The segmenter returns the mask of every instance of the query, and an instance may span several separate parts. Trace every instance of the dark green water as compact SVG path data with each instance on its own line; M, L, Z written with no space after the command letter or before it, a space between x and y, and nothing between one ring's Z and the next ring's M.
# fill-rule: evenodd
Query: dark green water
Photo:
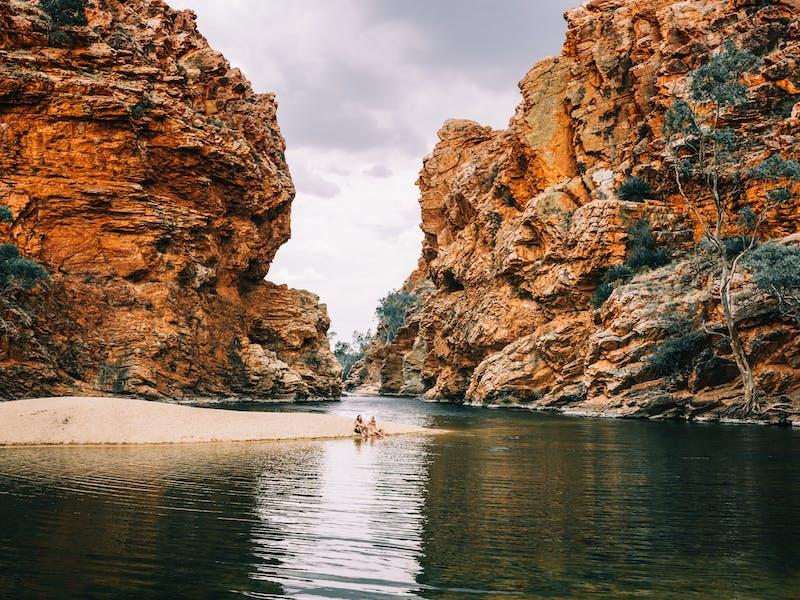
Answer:
M417 401L360 398L299 408L350 415L361 414L452 429L452 433L437 437L404 437L372 442L347 440L309 443L227 444L165 447L0 449L0 595L5 598L222 598L509 598L800 598L800 432L767 428L581 419L425 404Z

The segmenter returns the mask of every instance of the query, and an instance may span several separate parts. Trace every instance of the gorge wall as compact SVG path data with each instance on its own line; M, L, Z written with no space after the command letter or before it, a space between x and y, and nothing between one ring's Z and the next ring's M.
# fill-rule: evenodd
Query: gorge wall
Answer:
M677 92L686 88L688 74L729 40L763 58L760 70L747 78L748 101L732 126L751 143L742 159L746 164L776 151L793 158L800 156L800 3L795 0L765 2L741 0L593 0L567 13L568 33L561 55L538 63L520 83L522 100L506 131L497 131L470 121L449 120L439 132L440 143L425 160L418 183L424 240L420 264L403 289L421 289L421 302L391 345L374 342L365 359L354 367L347 385L350 389L424 395L428 398L489 405L506 404L604 415L716 419L724 416L741 395L737 371L726 344L709 334L686 372L665 378L655 373L646 360L657 345L675 333L676 322L694 329L721 323L714 265L696 248L702 231L678 192L664 153L663 119ZM761 389L769 397L767 417L786 421L800 412L800 332L791 320L784 320L744 274L735 281L736 316ZM672 264L640 273L628 285L620 285L599 309L589 302L606 268L626 260L630 223L647 218L660 245L672 248ZM767 238L783 238L797 232L800 215L796 200L771 214L764 230ZM658 198L637 203L620 200L614 191L629 176L642 176L654 185ZM764 190L750 185L730 209L763 205ZM711 199L700 197L700 211L705 211Z
M200 36L191 11L174 11L160 0L94 0L87 27L66 27L55 48L47 19L33 0L0 2L0 202L13 210L13 224L0 226L0 236L51 271L51 285L3 301L0 340L0 396L7 398L53 394L133 394L145 397L231 395L289 398L339 395L341 369L327 347L328 312L315 295L263 281L277 250L290 237L290 209L294 194L272 94L255 94L246 78Z

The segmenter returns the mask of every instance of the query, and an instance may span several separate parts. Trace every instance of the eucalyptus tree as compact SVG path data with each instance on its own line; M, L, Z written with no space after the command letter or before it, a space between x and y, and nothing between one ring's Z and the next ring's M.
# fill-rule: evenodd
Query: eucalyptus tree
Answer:
M705 330L727 339L740 374L743 388L743 411L749 414L758 407L758 395L752 369L736 322L732 287L744 259L756 246L764 220L775 207L788 201L792 195L786 182L800 179L800 164L774 153L765 158L766 145L759 139L743 139L731 124L736 111L748 101L747 87L742 81L745 74L759 68L761 61L749 51L739 49L729 40L709 61L691 73L687 93L676 98L666 114L664 129L671 167L678 192L695 216L702 231L702 236L718 263L718 293L724 321L724 332ZM749 183L757 180L765 183L757 211L748 207L735 212L736 202ZM745 168L745 149L758 148L761 159L755 167Z

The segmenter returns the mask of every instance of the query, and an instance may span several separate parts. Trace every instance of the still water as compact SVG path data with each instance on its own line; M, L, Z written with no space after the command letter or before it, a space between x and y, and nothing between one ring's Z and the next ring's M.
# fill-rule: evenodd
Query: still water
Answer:
M800 598L800 432L753 427L598 420L428 404L406 399L349 398L341 402L287 407L241 404L243 410L306 410L368 416L450 429L447 435L376 440L140 447L0 449L0 595L4 598L222 598L226 597L495 599L500 598Z

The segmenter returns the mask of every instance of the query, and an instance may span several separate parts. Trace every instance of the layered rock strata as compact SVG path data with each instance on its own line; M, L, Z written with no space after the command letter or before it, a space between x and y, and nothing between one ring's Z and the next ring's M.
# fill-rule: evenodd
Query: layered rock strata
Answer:
M272 94L255 94L246 78L210 47L198 31L191 11L174 11L160 0L99 0L88 10L89 26L63 28L55 48L50 24L37 2L13 0L0 4L0 201L12 209L14 220L0 234L51 271L51 286L5 299L3 320L6 324L0 348L0 395L9 398L32 395L106 393L177 397L218 395L295 398L339 395L339 367L328 348L328 314L315 295L263 281L277 250L290 237L290 209L294 194Z
M664 113L687 84L688 74L729 40L763 58L761 69L747 78L748 102L732 125L749 144L741 158L745 165L779 150L787 159L800 157L800 4L795 0L764 2L740 0L593 0L567 13L568 31L562 55L539 62L520 83L523 100L504 132L463 120L448 121L439 132L440 143L425 160L418 183L424 239L420 269L411 280L429 279L437 290L424 301L392 345L376 344L348 382L352 389L367 384L384 392L417 391L429 398L479 404L509 404L605 415L716 419L725 416L740 396L737 372L725 343L709 335L688 373L665 378L657 375L646 360L658 344L674 333L676 323L714 328L721 323L713 262L697 247L701 229L678 193L664 152ZM745 272L735 284L737 315L762 392L769 398L770 418L785 420L800 411L800 332L749 282ZM589 301L606 268L625 261L631 222L647 218L660 245L669 247L676 259L670 265L637 275L629 284L617 288L602 308L594 309ZM763 231L767 238L782 238L797 232L800 215L796 201L771 213ZM629 176L641 176L654 184L659 198L642 202L622 202L614 191ZM760 208L765 190L752 184L729 209ZM699 195L702 212L710 206L710 199Z

